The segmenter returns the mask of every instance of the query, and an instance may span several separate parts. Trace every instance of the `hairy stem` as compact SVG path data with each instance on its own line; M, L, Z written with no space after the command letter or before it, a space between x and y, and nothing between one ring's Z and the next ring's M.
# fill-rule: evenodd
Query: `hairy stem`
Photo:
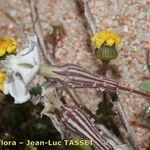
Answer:
M144 96L150 99L150 94L142 91L140 90L133 89L119 85L118 84L118 89L129 92L134 93L139 95Z

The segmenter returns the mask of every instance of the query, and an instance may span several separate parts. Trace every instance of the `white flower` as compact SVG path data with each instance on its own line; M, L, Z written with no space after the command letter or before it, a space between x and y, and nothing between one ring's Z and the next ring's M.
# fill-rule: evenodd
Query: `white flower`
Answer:
M28 35L27 37L29 44L29 46L20 52L15 56L16 55L10 55L6 57L4 64L5 69L7 76L7 77L4 83L4 91L3 89L4 94L10 94L15 99L15 103L23 103L27 101L30 97L30 95L26 88L27 84L30 83L33 78L36 74L39 68L40 61L39 60L39 55L38 48L37 37L34 35Z

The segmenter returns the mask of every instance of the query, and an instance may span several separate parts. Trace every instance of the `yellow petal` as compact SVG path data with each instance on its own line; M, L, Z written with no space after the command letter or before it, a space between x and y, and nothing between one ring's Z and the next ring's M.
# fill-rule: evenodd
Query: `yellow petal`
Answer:
M6 73L2 72L0 72L0 82L4 81L6 77Z
M3 91L3 85L0 84L0 91Z
M111 46L114 44L119 44L121 40L120 37L117 32L116 32L109 30L104 30L104 31L97 33L93 36L92 41L98 49L99 48L100 48L103 43L106 42L106 45Z
M9 54L15 51L16 50L16 46L14 45L7 47L7 51Z
M11 53L15 51L16 51L17 46L16 41L12 38L3 38L1 39L0 40L0 56L1 56L5 55L6 51L9 53Z
M0 47L0 57L4 56L6 52L6 50L5 49Z
M108 33L107 31L103 31L99 33L99 38L104 39L104 40L108 39L109 34Z
M7 45L8 43L7 47L7 51L8 53L12 53L12 52L16 51L17 46L16 41L12 38L8 38L7 41Z
M117 37L116 40L116 44L118 45L121 41L120 37Z
M113 46L113 45L115 42L116 41L112 39L108 39L107 41L106 39L106 45L109 46Z
M2 72L0 72L0 91L3 91L4 83L4 82L6 78L6 74Z
M95 44L96 48L100 48L105 41L106 40L100 39L96 41Z

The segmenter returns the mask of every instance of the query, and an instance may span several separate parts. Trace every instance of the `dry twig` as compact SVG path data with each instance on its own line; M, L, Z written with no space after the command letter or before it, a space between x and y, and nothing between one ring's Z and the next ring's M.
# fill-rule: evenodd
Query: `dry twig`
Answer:
M88 0L83 0L84 7L84 11L85 17L89 26L90 29L93 35L94 34L96 33L96 23L95 25L93 14L92 16L91 11L88 4Z
M50 53L50 51L48 51L46 46L44 42L44 39L42 30L39 18L38 13L37 7L35 3L35 0L28 0L29 5L30 7L32 19L36 35L37 35L39 42L40 47L42 51L43 55L44 56L46 61L50 64L54 64L55 61L54 60Z
M117 102L114 102L114 107L115 107L122 122L126 130L128 137L128 139L130 143L134 149L135 150L140 150L140 149L135 138L133 137L135 137L133 133L132 129L131 129L127 119L127 117L123 109L122 105L119 100L119 98Z
M97 128L101 131L103 131L103 132L106 136L110 138L118 145L122 144L120 140L117 138L119 137L117 137L108 130L104 125L100 124L96 124Z
M88 0L76 0L76 2L78 9L80 13L83 17L85 21L84 20L85 24L86 22L87 28L89 28L92 34L95 34L96 32L96 26L93 15L92 14L88 4Z

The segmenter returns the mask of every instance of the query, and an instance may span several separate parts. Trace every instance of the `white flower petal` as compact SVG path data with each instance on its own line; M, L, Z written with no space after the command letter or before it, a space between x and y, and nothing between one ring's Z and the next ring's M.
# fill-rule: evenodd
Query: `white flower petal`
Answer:
M17 64L15 69L17 69L14 71L20 73L21 77L22 77L24 82L26 83L24 84L28 84L32 79L37 72L38 71L40 62L39 55L37 40L36 36L30 35L28 36L29 46L29 47L23 50L18 54L16 58L17 60Z
M19 73L22 78L22 79L26 85L31 81L36 74L39 68L40 62L38 47L37 40L36 36L30 35L29 37L28 35L29 47L22 50L19 54L15 55L17 56L11 55L6 58L7 62L7 66L6 67L9 73L11 69L14 73Z
M12 74L12 76L7 79L6 80L4 84L4 94L10 94L15 100L14 104L15 103L23 103L27 101L28 99L29 101L30 95L26 88L24 83L23 82L19 77L14 74Z
M30 83L33 78L36 74L39 68L40 62L38 47L37 37L34 35L30 35L26 38L28 38L29 46L17 54L16 56L12 55L7 56L5 60L5 70L7 74L7 78L4 84L4 92L5 94L9 94L13 97L15 98L15 103L22 103L26 101L30 98L30 95L26 88L27 84Z
M33 45L30 43L34 43L34 41L37 45L37 36L34 34L28 34L27 38L28 42L28 47L24 49L21 51L19 51L17 55L20 56L26 55L28 52L32 51L33 47L32 49Z

